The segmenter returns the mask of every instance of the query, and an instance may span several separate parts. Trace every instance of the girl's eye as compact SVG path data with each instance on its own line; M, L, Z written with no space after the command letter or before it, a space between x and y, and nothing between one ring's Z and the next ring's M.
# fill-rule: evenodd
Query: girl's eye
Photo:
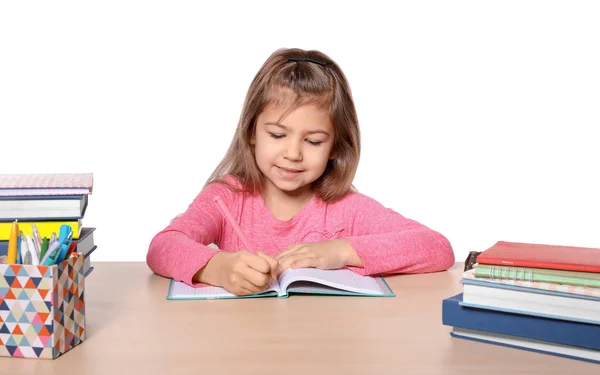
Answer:
M307 140L308 143L314 146L320 146L322 143L323 142L315 141Z
M272 138L277 139L283 138L284 135L281 134L269 133Z

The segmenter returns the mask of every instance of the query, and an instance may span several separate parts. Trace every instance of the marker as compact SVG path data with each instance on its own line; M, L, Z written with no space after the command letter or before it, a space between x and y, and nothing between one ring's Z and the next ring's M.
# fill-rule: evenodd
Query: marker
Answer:
M30 256L30 263L28 264L35 265L39 265L39 256L35 246L34 241L28 234L26 237L26 241Z
M61 247L60 253L56 261L57 263L62 261L66 259L68 251L72 241L73 231L69 225L61 225L60 229L59 240Z
M60 249L61 249L59 241L55 240L55 241L51 243L44 257L40 263L40 265L49 266L56 264L57 259L60 254Z
M21 235L20 250L20 251L22 255L22 264L25 265L31 265L32 263L32 258L30 250L29 251L29 246L25 237Z
M47 250L48 250L49 242L48 238L44 237L42 240L42 244L39 259L40 257L40 260L44 258L45 255Z
M18 222L19 221L15 220L12 227L11 232L9 239L7 255L7 264L16 264L17 260L18 253L17 249L18 243L18 232L19 234Z
M32 228L32 237L35 251L38 258L40 258L41 247L42 245L42 241L37 225L34 223L31 224Z

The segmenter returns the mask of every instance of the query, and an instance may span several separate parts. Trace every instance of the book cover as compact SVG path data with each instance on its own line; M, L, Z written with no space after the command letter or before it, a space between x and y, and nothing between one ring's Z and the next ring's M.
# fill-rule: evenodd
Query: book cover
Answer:
M85 255L89 254L96 247L93 234L96 228L92 227L83 227L81 229L79 238L75 241L73 241L77 243L77 252L83 253Z
M463 294L461 293L442 300L442 325L464 328L520 337L591 349L600 350L600 325L564 320L555 319L483 309L462 306Z
M58 236L61 225L67 225L71 226L73 233L73 239L75 240L79 238L81 226L81 220L65 221L36 221L34 222L38 228L40 236L50 238L53 232ZM13 222L0 222L0 241L9 241L11 231L12 230ZM32 222L26 221L18 221L19 230L22 231L24 236L32 236Z
M529 288L539 289L573 294L577 294L589 296L600 297L600 288L582 285L562 284L554 282L532 281L518 279L498 278L490 278L478 276L474 269L473 269L463 272L462 279L468 279L482 281L490 283L495 283L519 286Z
M46 195L64 195L91 194L93 187L93 173L63 173L61 174L0 174L0 196Z
M594 248L567 246L523 243L500 241L478 255L477 262L481 264L500 265L537 268L542 268L564 270L587 272L600 272L600 249Z
M481 264L477 264L474 268L463 275L489 280L504 280L516 282L538 282L550 285L565 285L600 288L600 274L588 272L581 272L557 270L537 268L500 266Z
M463 300L460 305L471 307L494 310L566 320L576 321L595 324L600 324L600 297L576 294L547 290L469 279L462 279L463 289Z
M451 336L455 338L465 339L483 343L492 344L544 354L554 355L570 359L581 360L594 363L600 363L600 351L589 349L558 344L549 342L534 340L516 336L505 335L483 331L471 330L459 328L452 328Z

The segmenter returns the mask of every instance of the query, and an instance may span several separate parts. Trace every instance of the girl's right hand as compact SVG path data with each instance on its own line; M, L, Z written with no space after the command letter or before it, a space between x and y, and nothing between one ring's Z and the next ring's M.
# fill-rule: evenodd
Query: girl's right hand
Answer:
M228 291L236 295L246 295L260 292L268 288L271 282L275 279L278 266L278 261L272 257L262 252L255 254L244 250L239 252L231 253L223 252L221 267L219 274L221 275L219 284Z

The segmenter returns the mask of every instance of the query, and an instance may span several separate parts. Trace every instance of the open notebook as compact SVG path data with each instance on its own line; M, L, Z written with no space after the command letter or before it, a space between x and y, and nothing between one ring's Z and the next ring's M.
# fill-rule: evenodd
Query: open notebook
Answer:
M287 269L264 292L243 296L237 296L220 287L209 286L194 288L184 283L171 280L167 295L168 300L213 299L267 297L276 296L280 298L287 298L291 293L306 294L340 295L361 296L386 296L391 297L395 295L382 277L361 276L347 269L333 270L323 270L312 268L304 268L300 269Z

